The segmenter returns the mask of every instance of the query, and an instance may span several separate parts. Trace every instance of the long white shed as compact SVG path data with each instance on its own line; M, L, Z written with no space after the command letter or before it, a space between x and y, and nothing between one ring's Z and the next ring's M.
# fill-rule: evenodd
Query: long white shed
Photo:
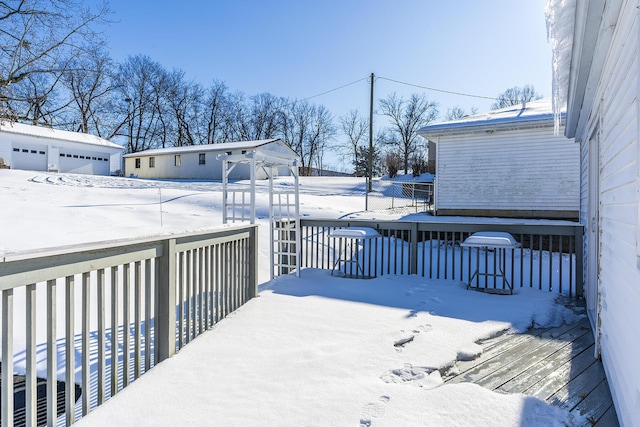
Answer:
M13 169L105 175L120 168L121 155L124 150L122 146L100 137L93 135L7 121L0 121L0 157L4 163Z
M429 126L420 129L419 134L436 145L435 215L564 219L577 220L579 216L580 162L580 150L579 145L554 132L554 118L550 99L544 99Z
M218 159L218 155L240 155L254 152L264 157L273 157L294 160L298 158L297 154L280 139L268 139L264 140L233 142L215 144L199 145L154 149L124 155L124 170L125 176L135 176L141 178L223 180L223 175L222 161ZM229 174L228 178L234 180L251 179L251 165L247 164L237 164ZM276 174L281 176L291 174L288 167L277 168ZM256 179L267 179L267 173L259 168L256 172Z

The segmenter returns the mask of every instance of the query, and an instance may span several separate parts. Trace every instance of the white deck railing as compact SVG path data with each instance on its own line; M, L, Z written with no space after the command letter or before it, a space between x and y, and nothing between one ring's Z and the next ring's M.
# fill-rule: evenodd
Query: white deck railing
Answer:
M226 228L215 231L173 235L166 237L87 244L37 252L21 253L0 258L0 276L2 336L1 389L2 427L17 424L55 426L60 412L64 411L66 426L108 399L159 362L170 357L186 344L257 294L257 228L252 225ZM6 409L14 407L14 373L24 374L25 408L16 412ZM46 398L38 395L38 377L46 378ZM65 382L64 402L59 395L57 379ZM81 399L76 403L76 384L81 385Z

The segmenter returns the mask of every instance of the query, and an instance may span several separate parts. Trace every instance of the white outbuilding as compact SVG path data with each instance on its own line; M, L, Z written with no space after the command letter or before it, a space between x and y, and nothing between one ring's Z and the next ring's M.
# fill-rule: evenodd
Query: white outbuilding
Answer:
M419 134L436 145L436 168L434 208L436 215L564 219L577 220L579 216L580 200L580 150L579 145L555 132L551 99L543 99L420 128Z
M75 173L99 175L107 175L119 169L123 147L108 140L92 135L6 121L0 121L0 162L13 169Z
M235 142L154 149L124 155L124 170L125 176L135 176L141 178L223 180L223 168L222 161L218 157L223 155L232 156L254 153L262 157L294 160L298 157L296 153L280 139L267 139L263 140ZM242 163L236 165L227 178L233 180L243 180L251 178L251 167L249 163ZM289 167L280 167L275 170L275 176L290 175ZM263 169L257 169L255 179L265 179L269 176Z

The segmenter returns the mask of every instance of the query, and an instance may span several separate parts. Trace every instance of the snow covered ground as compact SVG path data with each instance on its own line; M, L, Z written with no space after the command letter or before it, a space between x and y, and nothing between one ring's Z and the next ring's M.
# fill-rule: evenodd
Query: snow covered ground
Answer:
M78 425L171 425L400 426L424 425L443 426L563 426L573 424L569 414L530 396L497 394L472 384L442 385L439 369L455 368L455 359L476 356L482 349L475 342L504 330L521 331L532 325L547 326L575 320L579 315L554 302L554 294L527 289L508 297L468 292L460 282L431 280L414 276L387 276L371 280L355 280L331 277L327 271L305 270L300 278L285 276L269 282L269 265L260 264L260 295L192 342L171 359L159 365L81 421ZM221 184L206 182L174 182L0 170L0 258L3 253L80 243L221 227ZM364 217L364 179L322 177L301 179L301 214L326 218ZM262 259L268 259L267 182L259 182L257 199ZM275 185L291 186L291 179L281 178Z

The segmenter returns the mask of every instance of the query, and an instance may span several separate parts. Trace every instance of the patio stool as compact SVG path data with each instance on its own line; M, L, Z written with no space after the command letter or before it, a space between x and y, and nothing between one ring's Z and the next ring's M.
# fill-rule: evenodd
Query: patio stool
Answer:
M481 272L479 262L467 285L467 289L474 288L472 289L488 293L507 294L513 294L513 285L510 284L505 274L506 250L520 247L520 245L510 233L502 232L476 232L466 238L464 242L459 245L465 247L491 250L495 250L497 258L494 262L497 262L497 267L495 267L493 272L489 272L487 266L487 271ZM502 289L488 287L488 277L502 278L504 284ZM480 276L485 276L485 285L483 289L479 283L475 286L471 286L474 279ZM505 284L508 290L504 288Z
M340 272L340 265L343 264L345 269L343 277L370 278L376 277L375 268L373 276L365 276L363 263L361 263L358 254L361 240L364 248L365 241L370 241L381 236L375 229L368 227L348 227L346 228L334 229L329 232L328 237L332 239L347 239L344 247L336 258L331 271L332 277L336 271ZM356 275L346 275L346 264L355 265ZM335 243L334 245L334 255L335 253ZM355 245L355 251L353 250Z

